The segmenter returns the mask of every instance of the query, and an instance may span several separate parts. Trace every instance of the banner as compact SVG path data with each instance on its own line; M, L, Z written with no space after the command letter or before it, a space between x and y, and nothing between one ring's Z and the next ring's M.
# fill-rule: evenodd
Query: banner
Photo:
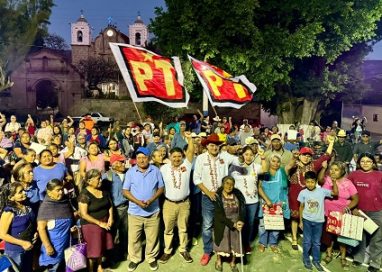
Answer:
M183 87L183 75L179 59L173 56L172 60L161 56L155 53L140 47L135 47L127 44L109 43L111 49L127 86L133 102L144 102L153 101L158 102L170 107L176 108L187 107L189 96Z
M232 107L238 109L252 100L253 94L256 90L256 86L252 83L243 75L237 77L233 77L223 70L207 63L188 56L191 63L207 95L212 106L225 107Z

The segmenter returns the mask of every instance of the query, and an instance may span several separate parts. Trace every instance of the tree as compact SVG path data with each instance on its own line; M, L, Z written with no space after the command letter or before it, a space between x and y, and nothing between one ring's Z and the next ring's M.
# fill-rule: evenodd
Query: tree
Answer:
M367 0L363 1L353 0L342 1L322 0L303 1L295 0L284 1L272 0L264 0L210 1L172 0L166 2L168 9L156 8L157 17L152 21L150 27L156 38L154 42L164 55L180 55L185 59L187 54L206 60L235 75L244 74L257 85L256 99L264 104L269 111L278 115L281 122L288 123L300 122L307 123L316 115L316 110L323 106L331 99L348 88L352 80L359 81L352 72L353 68L348 65L346 61L341 61L341 57L355 46L373 39L382 13L382 3L378 0Z
M1 69L4 73L6 78L16 67L20 65L31 48L37 33L42 28L46 28L53 4L53 0L0 0L0 61ZM7 88L5 85L0 84L0 90Z
M66 43L64 39L60 36L56 34L52 33L54 34L47 34L45 38L44 36L44 47L56 50L65 50L69 49L69 47Z
M118 77L119 70L116 63L107 61L101 57L91 57L86 60L81 60L78 66L79 71L84 75L90 89L99 89L98 85L105 82L116 81Z
M12 87L14 84L14 83L10 81L9 77L6 76L4 71L3 70L2 66L0 64L0 92L7 89Z

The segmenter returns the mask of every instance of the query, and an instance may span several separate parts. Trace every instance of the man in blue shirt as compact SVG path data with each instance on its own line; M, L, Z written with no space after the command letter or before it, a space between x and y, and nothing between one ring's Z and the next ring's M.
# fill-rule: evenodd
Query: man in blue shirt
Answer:
M123 188L123 194L130 201L128 211L128 223L129 227L128 240L128 251L130 262L128 267L128 271L134 271L142 260L142 245L141 236L144 231L146 238L145 258L149 265L151 270L154 271L158 269L156 258L159 252L159 228L160 222L159 209L160 211L158 198L164 191L164 184L162 176L158 167L149 164L149 150L144 147L139 147L136 152L136 158L137 164L126 173Z

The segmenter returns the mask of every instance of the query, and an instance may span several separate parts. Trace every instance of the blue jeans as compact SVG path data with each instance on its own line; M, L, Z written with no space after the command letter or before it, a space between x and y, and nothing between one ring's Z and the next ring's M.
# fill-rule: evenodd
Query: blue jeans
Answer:
M248 204L246 206L246 217L243 232L244 246L249 246L251 242L255 238L253 237L254 229L254 222L259 203L257 202L258 203Z
M310 249L312 254L313 260L313 262L320 262L320 250L321 240L323 225L324 223L311 222L311 221L304 219L303 220L303 262L306 263L310 263L309 255Z
M214 205L212 201L210 200L208 196L204 195L202 195L202 216L203 220L202 225L202 231L203 247L204 253L211 254L213 250L213 246L212 233L213 229L214 209Z
M265 230L264 223L264 218L260 219L259 228L259 243L265 246L271 245L270 246L279 244L278 243L279 231L277 231Z
M31 271L32 263L32 257L33 257L31 249L30 251L19 252L6 250L5 253L8 257L12 259L12 261L16 264L20 271ZM12 271L14 270L9 270Z

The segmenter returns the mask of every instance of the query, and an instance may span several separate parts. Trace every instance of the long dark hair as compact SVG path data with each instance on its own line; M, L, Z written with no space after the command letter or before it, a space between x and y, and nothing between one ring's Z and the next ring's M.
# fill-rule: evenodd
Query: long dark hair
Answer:
M357 169L363 170L362 169L360 163L361 159L364 157L366 157L370 159L371 161L372 159L373 165L373 170L377 170L377 164L373 154L366 152L368 153L361 153L358 158L357 161Z
M14 182L5 185L1 188L0 195L0 200L1 198L0 205L0 214L1 214L6 206L9 206L13 208L17 208L17 206L15 202L10 200L10 198L14 196L16 193L17 188L21 187L22 189L23 187L22 183L18 182Z

